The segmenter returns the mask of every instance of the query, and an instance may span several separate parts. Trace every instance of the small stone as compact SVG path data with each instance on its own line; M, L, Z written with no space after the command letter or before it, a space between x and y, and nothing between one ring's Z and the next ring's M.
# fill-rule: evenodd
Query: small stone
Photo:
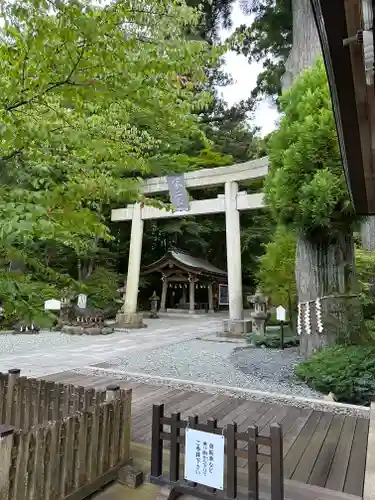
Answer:
M83 328L83 333L87 335L100 335L102 329L99 327L89 327L87 328Z
M84 331L83 327L79 326L66 325L62 327L62 332L65 333L73 335L81 335L85 332Z
M334 401L336 400L334 395L331 391L329 394L325 395L324 395L323 399L326 401Z
M130 465L128 465L121 468L118 473L118 479L120 483L128 487L133 488L137 488L143 484L143 472Z
M114 332L114 328L110 327L105 327L101 329L101 335L108 335L113 333Z

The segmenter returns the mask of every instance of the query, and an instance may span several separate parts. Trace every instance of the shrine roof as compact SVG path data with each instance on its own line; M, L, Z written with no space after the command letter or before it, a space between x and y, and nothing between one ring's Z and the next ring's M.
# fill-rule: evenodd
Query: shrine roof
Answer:
M350 197L357 215L375 215L375 137L374 133L375 115L375 102L373 69L374 53L373 33L375 4L370 0L310 0L312 7L321 44L328 80L343 166Z
M142 274L149 274L156 271L160 271L167 267L175 266L188 272L194 272L200 274L212 276L220 276L225 277L227 276L227 272L220 269L205 260L190 255L182 251L176 250L171 250L165 254L162 258L143 268Z

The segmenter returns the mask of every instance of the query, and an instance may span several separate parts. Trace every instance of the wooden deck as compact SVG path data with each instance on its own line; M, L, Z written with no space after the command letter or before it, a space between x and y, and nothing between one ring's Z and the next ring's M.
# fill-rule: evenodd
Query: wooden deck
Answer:
M78 375L72 372L64 372L45 378L49 380L89 387L104 388L111 383L118 382L122 388L131 388L133 392L132 413L132 441L149 446L151 438L151 415L152 405L164 403L166 413L181 411L182 417L198 414L200 419L217 418L219 427L236 420L240 430L244 430L253 423L258 426L261 434L267 434L271 423L278 422L282 424L284 440L284 478L307 484L313 485L361 497L363 493L364 478L369 420L349 416L335 415L331 413L297 408L292 406L257 402L234 398L224 395L195 392L116 379L112 377ZM246 467L247 461L241 458L238 465L242 468ZM264 465L260 472L269 474L268 465Z

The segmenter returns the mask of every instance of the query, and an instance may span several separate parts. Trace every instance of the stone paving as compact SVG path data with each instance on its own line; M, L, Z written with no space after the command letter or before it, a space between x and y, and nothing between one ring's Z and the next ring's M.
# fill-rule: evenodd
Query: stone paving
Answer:
M148 327L141 330L115 331L112 335L100 336L80 336L63 334L56 332L44 332L34 335L22 334L16 335L0 334L0 371L6 371L11 368L20 368L23 375L39 377L46 375L74 369L111 360L115 358L119 359L125 356L136 357L144 351L181 342L200 336L218 331L221 327L221 317L205 317L145 319Z

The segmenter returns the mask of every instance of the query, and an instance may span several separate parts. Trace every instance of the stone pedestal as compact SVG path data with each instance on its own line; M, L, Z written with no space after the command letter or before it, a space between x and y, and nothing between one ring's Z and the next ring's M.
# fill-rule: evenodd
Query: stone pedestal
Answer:
M227 319L223 321L223 329L222 334L219 334L219 336L236 337L243 337L252 332L252 322L250 319L236 320Z
M144 477L143 472L134 467L130 465L126 465L126 466L120 469L118 473L118 481L122 484L130 488L137 488L142 485L144 481Z
M143 314L141 313L118 313L116 317L116 326L119 328L137 329L147 327L147 325L143 323Z

